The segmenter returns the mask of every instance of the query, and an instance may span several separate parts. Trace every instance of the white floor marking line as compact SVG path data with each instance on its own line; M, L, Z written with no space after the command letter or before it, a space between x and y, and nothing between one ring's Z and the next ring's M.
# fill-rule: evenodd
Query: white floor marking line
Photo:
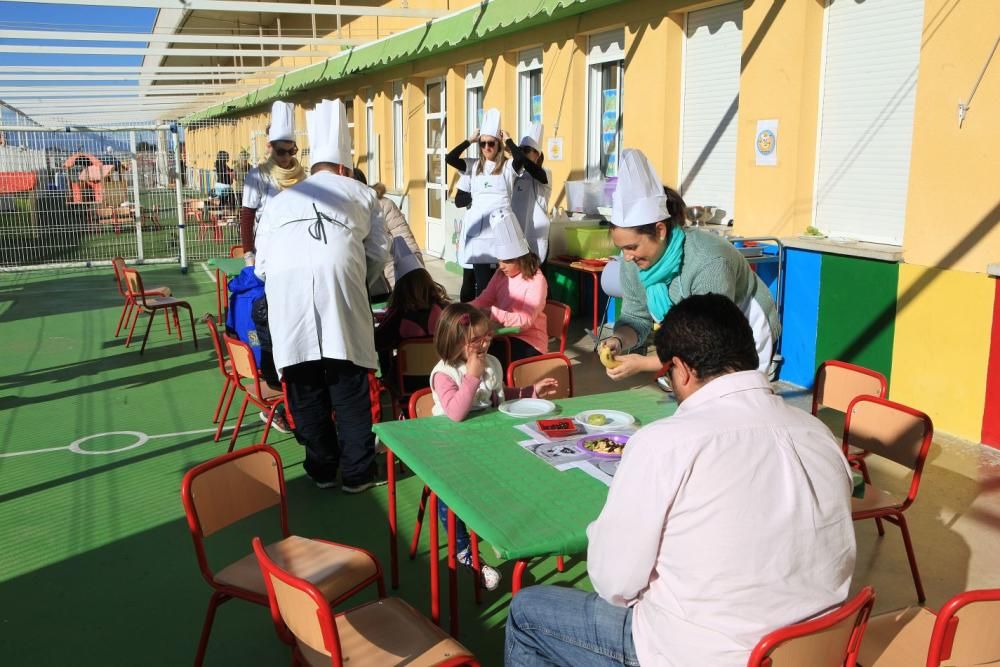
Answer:
M205 272L206 272L213 283L217 283L217 279L215 271L211 270L208 266L206 262L201 262L201 266Z
M69 451L76 454L87 455L106 455L118 453L130 450L146 444L149 440L210 433L214 433L216 428L209 428L189 431L152 435L137 431L122 431L104 432L82 437L74 441L67 446L24 451L18 452L0 453L0 458L4 458L60 451ZM135 441L125 446L110 450L100 451L90 451L82 447L83 443L95 439L107 436L115 436L124 435L135 437ZM223 431L233 428L228 426L223 428Z

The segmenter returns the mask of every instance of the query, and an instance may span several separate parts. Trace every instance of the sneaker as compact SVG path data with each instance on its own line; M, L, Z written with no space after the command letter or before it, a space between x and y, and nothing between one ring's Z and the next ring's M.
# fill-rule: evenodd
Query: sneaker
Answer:
M371 480L357 484L349 485L344 485L342 490L346 493L351 494L358 494L372 488L386 485L387 481L383 480L371 479Z
M501 573L494 568L480 561L480 580L483 587L489 591L493 591L497 589L501 580ZM463 566L472 569L473 565L471 551L471 547L467 547L455 555L458 561Z
M288 435L292 430L283 414L276 412L274 418L271 423L271 427L280 432ZM259 414L262 421L266 424L268 419L268 414L262 410Z
M337 484L336 480L320 481L307 474L306 475L314 484L317 488L322 489L329 489L336 488Z

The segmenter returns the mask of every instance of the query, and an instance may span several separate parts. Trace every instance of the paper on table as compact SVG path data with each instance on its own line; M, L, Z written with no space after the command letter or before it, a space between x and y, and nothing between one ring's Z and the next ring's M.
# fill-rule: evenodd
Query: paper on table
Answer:
M563 471L575 468L579 469L609 486L610 486L621 459L606 459L597 457L582 451L575 446L576 438L571 439L551 440L547 442L537 442L533 440L520 441L519 445L558 470Z

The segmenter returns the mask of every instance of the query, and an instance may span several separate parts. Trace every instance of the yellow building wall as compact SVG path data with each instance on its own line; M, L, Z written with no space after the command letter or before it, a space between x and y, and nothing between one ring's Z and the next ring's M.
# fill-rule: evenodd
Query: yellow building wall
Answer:
M956 104L967 99L1000 33L1000 5L991 1L953 3L949 0L926 0L919 75L917 84L913 142L904 244L905 262L985 273L987 263L1000 261L1000 193L997 167L1000 161L1000 53L995 53L960 129Z
M737 232L749 236L782 236L799 234L811 223L812 213L824 11L821 2L809 1L781 3L746 2L743 15L743 43L737 137L734 220ZM774 166L756 166L754 145L757 120L775 119L779 122L778 164Z
M934 421L936 429L978 442L981 435L995 288L993 281L983 275L904 264L900 265L892 367L891 399L926 412Z

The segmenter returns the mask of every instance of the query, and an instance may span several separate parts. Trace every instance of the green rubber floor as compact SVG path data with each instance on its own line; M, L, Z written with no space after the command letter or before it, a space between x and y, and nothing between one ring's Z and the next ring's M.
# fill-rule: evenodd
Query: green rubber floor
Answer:
M194 308L199 345L195 351L187 321L182 321L184 341L167 335L162 318L154 324L144 356L113 335L121 304L110 268L0 274L0 627L0 656L5 665L191 665L210 592L198 571L179 496L181 478L190 467L226 451L226 443L213 443L211 417L222 385L205 326L196 320L214 307L214 283L199 264L183 276L175 265L142 269L146 286L169 285L177 297L190 300ZM292 532L362 546L373 551L389 570L385 486L356 496L316 489L302 473L303 450L291 437L273 431L270 440L284 459ZM266 609L235 600L220 607L208 649L206 665L288 665L289 650L277 640ZM503 634L509 595L486 593L481 607L474 604L470 576L460 576L460 639L487 665L502 664ZM224 564L248 553L252 535L277 536L277 515L255 517L208 543L213 563ZM401 560L401 587L396 593L429 615L427 528L416 561ZM588 585L583 560L571 558L560 575L551 559L534 563L528 581ZM411 477L399 485L399 516L404 545L412 530L421 482ZM264 427L255 411L249 413L237 446L257 443ZM511 564L503 564L501 590L509 590ZM447 623L447 597L441 602Z

